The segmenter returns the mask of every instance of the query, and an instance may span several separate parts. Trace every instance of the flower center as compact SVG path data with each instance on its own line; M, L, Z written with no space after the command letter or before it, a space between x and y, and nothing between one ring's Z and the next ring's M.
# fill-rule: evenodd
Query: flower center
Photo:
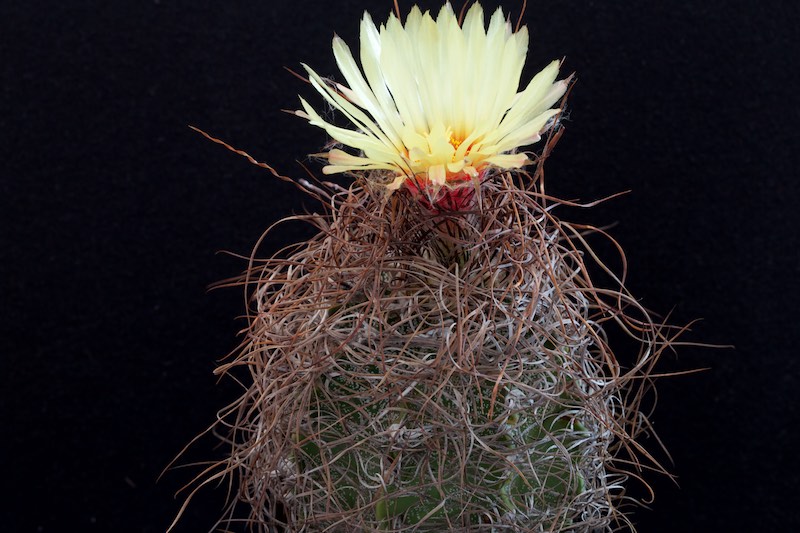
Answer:
M453 147L457 151L459 147L462 143L463 141L464 140L457 137L453 134L451 134L449 141L449 142Z

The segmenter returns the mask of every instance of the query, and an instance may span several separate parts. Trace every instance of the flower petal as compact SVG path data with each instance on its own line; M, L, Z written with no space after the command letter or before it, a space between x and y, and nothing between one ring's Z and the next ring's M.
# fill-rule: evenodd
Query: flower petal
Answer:
M561 62L555 60L539 73L520 91L520 81L527 53L529 36L526 28L516 31L501 9L494 10L486 28L483 10L479 3L472 4L460 26L451 4L447 3L434 16L413 6L403 24L393 13L379 28L366 11L360 25L360 65L343 39L334 37L332 46L337 65L345 81L334 85L305 65L312 85L334 109L342 113L352 125L351 129L337 126L324 119L301 98L303 110L295 113L324 130L335 140L359 152L355 154L336 148L329 152L325 173L383 170L396 175L375 178L390 191L400 187L410 177L428 181L433 192L450 181L464 180L464 174L475 177L488 165L503 168L519 168L529 163L527 156L517 150L537 142L559 110L552 108L568 89L569 79L555 82Z

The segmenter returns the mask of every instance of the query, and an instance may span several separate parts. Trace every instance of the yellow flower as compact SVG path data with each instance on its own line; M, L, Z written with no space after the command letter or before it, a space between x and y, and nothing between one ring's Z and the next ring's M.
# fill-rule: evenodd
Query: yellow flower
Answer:
M507 169L523 167L530 160L517 149L536 143L560 110L551 108L566 91L569 80L556 81L560 61L553 61L533 78L524 90L518 91L528 45L528 34L525 26L515 32L499 7L492 16L487 31L482 7L477 3L471 6L461 26L448 2L435 19L415 6L409 14L404 25L392 14L386 24L377 28L368 13L363 14L360 31L360 68L346 43L336 35L333 40L333 53L347 85L328 82L304 63L311 83L332 107L344 114L356 129L339 127L325 120L301 97L303 110L295 113L327 132L336 141L359 152L357 156L337 148L327 152L328 165L322 169L326 173L382 170L389 193L409 181L437 191L444 185L454 186L476 178L489 167Z

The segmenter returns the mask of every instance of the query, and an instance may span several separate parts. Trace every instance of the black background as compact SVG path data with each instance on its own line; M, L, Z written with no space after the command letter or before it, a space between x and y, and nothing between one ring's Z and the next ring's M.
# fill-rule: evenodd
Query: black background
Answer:
M325 134L281 110L298 108L298 92L320 104L313 91L282 68L309 62L322 74L337 74L329 44L334 31L356 47L358 22L365 8L382 22L392 7L387 1L212 2L177 0L106 2L32 0L0 4L0 232L1 466L0 529L7 531L165 531L180 504L172 495L198 470L174 469L157 482L158 475L188 441L213 421L215 412L236 396L237 388L212 376L216 361L236 346L243 301L239 289L207 291L208 284L237 274L245 263L218 250L248 254L264 229L280 218L314 206L293 188L188 129L198 125L289 175L303 175L299 162L324 144ZM711 368L700 374L660 380L655 426L672 455L678 486L663 476L648 475L658 494L652 508L633 515L641 531L796 531L799 524L795 493L798 481L797 422L799 255L797 234L799 77L796 61L800 4L780 0L679 2L530 1L525 18L532 35L526 79L553 58L566 57L565 72L577 71L566 133L546 167L550 193L589 201L627 189L633 192L591 210L559 212L562 217L609 225L629 255L629 288L648 306L681 323L703 317L686 340L737 346L723 351L688 347L664 358L663 371ZM190 508L177 531L207 531L220 512L226 490L208 488ZM264 240L264 255L309 234L301 225L287 225ZM212 438L200 441L186 460L217 458ZM519 1L504 5L519 14Z

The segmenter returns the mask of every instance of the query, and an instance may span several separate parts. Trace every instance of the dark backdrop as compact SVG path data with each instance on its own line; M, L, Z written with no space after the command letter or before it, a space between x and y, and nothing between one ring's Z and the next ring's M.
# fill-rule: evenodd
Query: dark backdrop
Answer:
M308 62L324 74L336 74L329 42L335 30L354 46L363 9L384 21L392 5L387 1L214 2L178 0L108 2L27 0L0 4L0 237L1 459L4 496L0 497L0 527L5 531L164 531L180 504L172 496L197 470L176 469L157 482L158 475L189 440L213 421L216 410L235 397L236 387L211 375L217 360L236 346L243 303L239 289L206 292L208 284L237 274L245 263L218 250L247 254L265 228L280 217L304 210L309 203L292 187L189 130L189 123L207 130L291 175L303 174L298 162L325 143L324 133L279 110L298 108L298 93L322 100L282 68ZM629 287L650 308L671 314L676 323L703 317L687 340L736 345L736 349L712 350L687 347L664 359L664 371L709 367L705 373L662 380L654 425L673 456L677 485L660 475L647 476L658 492L651 509L634 514L641 531L795 531L800 524L796 504L797 471L798 289L798 113L796 49L800 3L776 0L682 1L530 1L525 18L531 32L528 76L554 58L566 57L565 71L577 71L566 133L548 164L548 190L563 197L593 200L625 189L633 192L589 211L559 213L562 217L615 225L613 233L629 253ZM226 490L208 488L189 508L179 531L206 531L218 515ZM288 226L265 239L264 254L309 234L302 226ZM211 439L200 441L187 460L217 457ZM504 6L519 13L519 1Z

